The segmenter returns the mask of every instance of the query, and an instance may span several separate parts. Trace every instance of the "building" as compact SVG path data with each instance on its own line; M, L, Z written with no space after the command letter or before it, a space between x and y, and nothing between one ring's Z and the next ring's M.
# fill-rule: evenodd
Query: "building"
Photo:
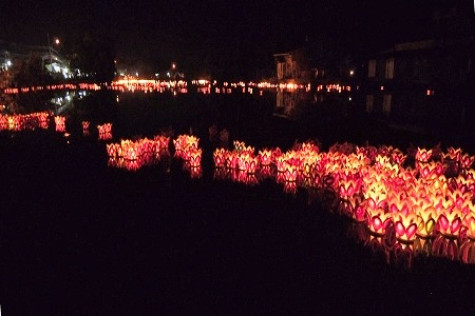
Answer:
M401 43L396 44L388 50L370 56L363 71L362 86L361 92L364 98L365 112L370 113L380 114L408 124L423 123L429 124L441 119L453 122L463 122L467 120L466 114L471 106L469 96L473 91L473 64L472 56L473 50L473 39L466 39L446 41L429 40Z
M310 66L309 60L306 55L305 48L299 49L284 53L273 54L275 60L276 66L276 78L278 82L288 82L303 83L307 83L311 80L312 76L312 72Z
M425 32L416 34L412 37L407 34L407 40L396 43L387 49L368 55L360 72L359 78L361 87L359 97L365 112L399 124L420 127L429 131L445 130L447 132L475 124L475 119L472 113L475 99L473 59L474 45L474 26L473 12L467 11L465 7L459 7L447 1L447 5L433 10Z
M41 60L44 68L51 76L59 78L68 78L73 77L69 67L70 66L70 62L60 54L57 50L50 46L42 46L22 45L0 41L0 70L5 71L10 70L19 64L26 61L33 56L38 56Z

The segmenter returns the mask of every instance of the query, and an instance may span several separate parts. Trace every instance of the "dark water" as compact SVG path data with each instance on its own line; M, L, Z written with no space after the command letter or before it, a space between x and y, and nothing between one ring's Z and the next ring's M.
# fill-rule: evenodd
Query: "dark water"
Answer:
M404 144L412 135L398 131L369 132L358 122L338 115L318 117L317 113L334 113L345 109L319 110L294 121L274 116L274 100L272 96L220 96L184 95L173 98L163 95L120 95L118 104L115 95L108 92L91 96L76 103L68 113L67 130L72 135L67 138L53 130L0 133L0 159L2 203L0 227L2 263L1 302L5 314L24 312L39 314L99 313L103 314L132 313L223 314L331 313L400 314L429 313L474 314L475 267L442 257L416 256L409 268L406 258L411 251L399 251L400 256L388 264L385 249L377 246L378 241L364 241L358 228L344 218L332 213L317 203L309 203L308 194L300 189L295 195L283 194L282 187L269 180L252 187L225 180L213 180L209 151L216 145L208 141L208 127L213 124L230 131L230 139L240 139L257 146L291 146L296 138L317 137L328 147L336 140L364 141L364 136L373 135L372 142L385 142L398 135L397 142ZM96 140L97 133L83 138L80 123L84 118L95 124L113 122L113 137L151 136L163 130L179 133L192 131L202 138L201 145L206 153L202 179L191 179L179 160L171 159L135 172L108 168L104 144ZM428 143L432 141L421 137L418 141Z

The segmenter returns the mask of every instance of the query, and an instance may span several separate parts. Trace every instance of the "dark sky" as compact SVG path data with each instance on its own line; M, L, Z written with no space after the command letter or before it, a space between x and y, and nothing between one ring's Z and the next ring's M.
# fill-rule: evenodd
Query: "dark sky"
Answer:
M430 20L433 8L442 3L452 3L457 0L446 1L442 0L395 0L337 1L333 0L295 1L286 0L224 1L199 0L151 1L110 0L94 1L87 0L37 1L0 0L0 40L29 44L46 44L47 33L71 42L89 32L105 34L115 40L118 59L138 61L158 69L173 60L189 66L212 64L221 56L221 64L231 67L240 68L246 64L254 68L263 67L272 61L272 53L286 50L299 45L307 38L311 40L322 39L332 42L344 49L361 50L370 47L384 47L404 36L417 34ZM468 10L473 10L470 0L466 0Z

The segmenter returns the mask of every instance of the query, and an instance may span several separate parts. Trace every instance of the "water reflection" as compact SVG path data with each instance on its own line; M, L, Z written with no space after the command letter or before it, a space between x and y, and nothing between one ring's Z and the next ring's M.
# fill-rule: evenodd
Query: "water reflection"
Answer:
M309 99L309 93L300 90L292 91L277 89L276 94L276 105L274 113L276 115L285 117L290 118L296 118L297 109L307 103Z
M216 169L214 175L215 179L226 179L249 186L256 186L264 179L271 179L280 184L284 193L295 195L300 188L308 191L309 203L316 201L330 210L364 223L351 225L350 229L355 226L357 231L355 235L374 251L384 254L388 262L396 262L411 266L414 258L418 256L437 256L473 264L475 253L474 241L463 237L449 238L455 232L460 234L459 217L441 218L438 230L441 234L435 233L433 227L435 221L430 217L424 218L424 212L420 214L424 228L416 228L414 220L408 217L390 220L386 209L390 207L378 200L378 196L387 194L382 188L374 185L374 208L367 219L364 203L358 198L362 186L354 181L355 173L337 173L333 170L328 170L325 160L311 161L289 156L274 164L275 159L284 155L280 152L269 150L263 150L259 152L261 167L257 168L256 158L250 154L256 152L254 148L239 142L235 144L236 154L228 155L226 151L221 151L215 158ZM164 162L164 167L169 173L170 167L169 138L127 142L116 144L108 144L107 150L109 157L108 164L112 167L135 171L145 166L151 166ZM345 158L337 163L353 168L361 166L366 173L367 164L373 166L380 172L399 173L399 168L406 160L397 151L378 149L374 153L370 147L355 149L348 145L353 155L346 152L345 145L339 148ZM193 178L201 178L204 174L201 166L202 152L198 146L199 138L189 135L181 135L174 140L175 156L183 160L183 169ZM0 129L17 131L48 127L49 122L53 117L52 113L44 112L24 115L0 115ZM432 177L437 171L437 164L434 168L421 156L429 154L421 150L416 158L421 160L413 170L418 178L431 183L435 181ZM284 99L281 104L289 109L287 115L295 115L299 102L305 103L306 93L280 91L282 99L288 98L287 105ZM97 124L99 139L111 139L112 124ZM57 115L54 119L57 132L66 132L66 118ZM459 156L452 158L462 168L468 168L473 162L466 164ZM81 122L83 135L89 134L90 120ZM365 155L371 158L369 162L365 161L357 150L365 151ZM334 158L329 154L320 157L330 160ZM112 97L115 105L115 93L106 95ZM384 157L377 159L378 150ZM393 222L400 222L402 227L395 226ZM246 92L252 93L254 91L241 87ZM93 110L99 113L100 107ZM298 169L292 166L298 164ZM397 186L403 186L398 181ZM432 238L422 238L428 235ZM291 164L285 163L292 160Z
M461 261L466 264L475 264L475 241L468 239L449 238L439 235L434 238L422 238L418 237L411 243L402 242L397 239L393 228L383 235L377 235L368 230L365 224L353 222L349 224L348 231L349 236L358 240L367 248L376 254L382 256L388 264L393 264L400 265L411 268L415 259L419 257L435 257Z

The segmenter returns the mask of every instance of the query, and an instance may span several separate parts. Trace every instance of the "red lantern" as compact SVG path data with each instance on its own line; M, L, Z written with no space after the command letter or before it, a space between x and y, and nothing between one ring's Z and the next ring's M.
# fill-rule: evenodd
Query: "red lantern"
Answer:
M385 213L382 211L378 211L370 213L369 213L367 222L368 228L371 232L377 235L381 236L385 234L388 227L392 222L392 215L389 213Z
M417 228L416 216L412 213L408 214L400 213L394 217L396 237L399 240L405 242L413 242L416 236Z
M440 233L446 237L451 238L457 238L462 230L463 233L467 228L462 225L463 214L457 211L453 211L451 212L444 212L440 214L437 222L437 227Z
M89 132L90 122L88 121L82 121L82 125L83 135L85 136L87 136L91 133Z
M66 132L66 126L65 122L66 118L62 116L55 116L54 119L56 126L56 131L59 132Z

